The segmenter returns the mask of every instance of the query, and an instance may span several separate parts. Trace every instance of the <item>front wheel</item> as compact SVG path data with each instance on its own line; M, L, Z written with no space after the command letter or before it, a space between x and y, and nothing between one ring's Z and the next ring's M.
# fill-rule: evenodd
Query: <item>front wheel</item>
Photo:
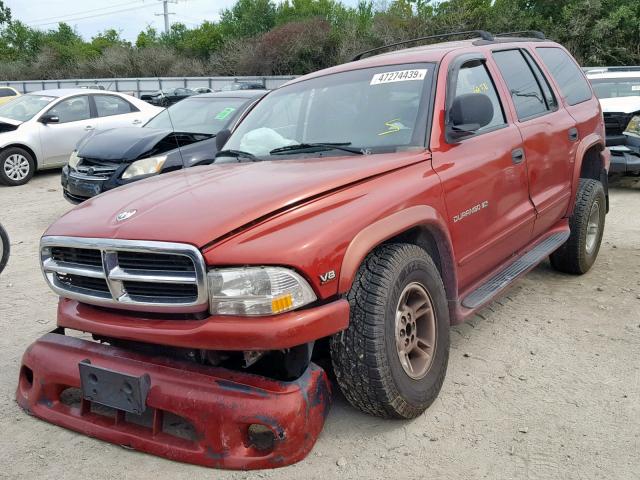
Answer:
M10 186L16 186L26 184L31 178L35 171L35 163L33 158L28 152L21 148L14 147L7 149L0 153L0 182Z
M606 211L606 199L603 186L599 181L592 179L580 179L574 211L570 219L570 237L559 249L550 256L551 264L556 270L567 273L580 275L588 272L596 260L600 247L604 231Z
M359 269L348 297L351 309L349 329L332 336L330 343L332 361L338 385L350 403L365 413L388 418L413 418L419 416L437 397L445 377L449 353L449 318L445 290L438 271L429 255L418 246L407 244L392 244L382 246L370 253Z

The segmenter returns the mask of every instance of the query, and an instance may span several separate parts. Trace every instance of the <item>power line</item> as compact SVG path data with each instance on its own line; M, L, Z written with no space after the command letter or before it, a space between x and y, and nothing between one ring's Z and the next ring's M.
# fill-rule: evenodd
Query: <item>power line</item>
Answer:
M28 24L32 24L41 23L50 20L63 21L67 17L74 17L110 9L124 6L142 2L143 3L147 0L131 0L129 1L111 5L110 6L97 8L68 14L46 17L25 21L24 23Z
M69 22L75 22L81 20L89 19L104 16L108 16L113 14L125 12L142 9L147 7L147 5L140 5L142 6L133 7L97 14L80 17L72 18L67 18L63 20L58 20L50 22L31 24L31 26L43 26L55 24L60 23L60 21Z

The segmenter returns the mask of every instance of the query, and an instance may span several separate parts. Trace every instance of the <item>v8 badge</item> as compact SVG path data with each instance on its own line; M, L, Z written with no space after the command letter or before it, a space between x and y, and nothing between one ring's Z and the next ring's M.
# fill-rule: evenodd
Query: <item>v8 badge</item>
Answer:
M336 274L334 270L331 270L319 276L320 278L321 284L325 284L336 279Z

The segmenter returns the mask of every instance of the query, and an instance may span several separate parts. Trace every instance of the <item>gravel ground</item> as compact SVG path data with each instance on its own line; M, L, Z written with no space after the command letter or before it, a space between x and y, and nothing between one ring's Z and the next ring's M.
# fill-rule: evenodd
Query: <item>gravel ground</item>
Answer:
M640 209L640 179L628 178L615 181L611 193L611 210L599 259L590 273L580 278L557 274L545 262L503 296L465 324L453 329L450 368L439 398L425 414L412 422L387 421L359 414L338 395L318 443L308 458L293 467L261 472L224 472L195 467L127 450L67 431L25 415L13 401L21 355L29 343L55 326L56 298L42 279L37 260L39 237L47 225L71 207L62 198L58 171L39 174L27 185L15 188L0 187L0 220L10 234L13 252L7 269L0 278L0 469L0 477L13 479L50 478L142 479L251 478L325 478L576 479L640 479Z

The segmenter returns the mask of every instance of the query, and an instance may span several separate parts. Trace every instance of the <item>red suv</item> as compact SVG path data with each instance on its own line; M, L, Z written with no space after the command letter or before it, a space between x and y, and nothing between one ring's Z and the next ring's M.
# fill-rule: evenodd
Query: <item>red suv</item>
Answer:
M48 229L41 241L42 269L51 288L60 295L57 331L40 339L25 353L17 395L19 404L36 416L94 436L184 461L231 468L278 466L301 459L314 444L328 406L329 386L323 371L311 360L328 351L340 389L355 408L380 417L412 418L421 414L437 397L447 370L450 325L460 323L549 256L555 269L572 274L587 273L598 255L608 206L607 177L609 158L600 106L579 66L562 46L542 38L501 37L478 31L476 38L378 54L304 76L270 93L252 108L232 134L218 134L226 143L213 166L197 167L146 180L94 198L63 216ZM163 427L167 414L182 416L197 434L189 441L171 436ZM65 336L66 331L90 332L99 343ZM114 409L112 417L99 416L95 404ZM136 426L144 412L152 418L146 430ZM75 403L63 398L72 389L79 390Z

